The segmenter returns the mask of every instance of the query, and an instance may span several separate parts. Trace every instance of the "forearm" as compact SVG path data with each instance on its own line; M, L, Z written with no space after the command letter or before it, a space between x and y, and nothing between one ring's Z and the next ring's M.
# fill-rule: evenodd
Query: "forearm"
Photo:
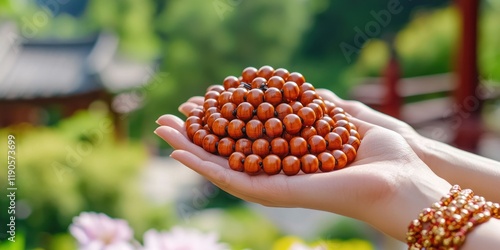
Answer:
M465 188L472 188L476 194L483 196L488 200L495 202L500 202L500 193L496 187L500 187L500 162L495 161L490 159L461 150L440 142L424 138L420 147L423 153L423 160L437 175L442 177L450 183L459 185Z

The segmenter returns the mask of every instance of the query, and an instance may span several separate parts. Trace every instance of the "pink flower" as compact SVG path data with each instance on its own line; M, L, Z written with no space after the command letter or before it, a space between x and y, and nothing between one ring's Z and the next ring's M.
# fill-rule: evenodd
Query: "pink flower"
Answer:
M132 250L134 249L131 243L133 232L125 220L117 219L113 219L102 213L83 212L78 216L73 219L73 223L70 225L69 230L73 237L78 241L80 250Z
M144 235L144 246L143 250L225 250L230 249L224 244L218 242L218 235L214 233L209 233L205 234L199 231L190 229L186 229L178 227L174 227L168 232L159 232L155 230L149 230Z

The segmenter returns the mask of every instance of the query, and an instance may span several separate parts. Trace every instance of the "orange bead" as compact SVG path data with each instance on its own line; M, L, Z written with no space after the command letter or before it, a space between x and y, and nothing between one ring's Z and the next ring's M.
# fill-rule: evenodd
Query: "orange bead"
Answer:
M206 123L207 120L210 116L211 115L215 113L220 113L220 110L216 107L212 107L210 108L205 110L204 117L205 118L203 118Z
M301 168L303 172L307 174L310 173L314 173L318 171L319 167L319 163L318 158L314 155L310 154L306 154L300 158L301 164Z
M344 120L340 120L336 122L336 127L343 127L349 131L351 130L350 123L348 121Z
M269 175L273 175L278 174L281 170L281 158L276 155L271 155L273 154L266 156L263 160L263 169L265 173Z
M205 93L204 100L213 99L218 100L218 99L220 95L220 93L216 91L210 90L212 91L209 91Z
M352 162L355 158L357 153L355 148L352 145L348 144L344 144L342 150L346 155L347 157L347 162L348 164Z
M335 127L335 121L330 117L326 115L321 118L321 119L326 121L330 126L331 128Z
M243 164L246 157L243 153L239 152L235 152L231 154L228 160L229 165L231 169L236 171L243 172L244 170L244 164Z
M325 152L323 152L319 154L318 153L317 157L319 161L319 169L323 172L329 172L334 170L335 169L336 161L334 157L331 153Z
M334 116L336 114L345 114L345 112L343 108L339 107L335 107L332 111L333 115L331 113L330 116Z
M313 100L312 103L318 104L321 108L323 112L324 115L329 113L327 113L327 108L325 103L321 98L321 97L318 98Z
M236 114L237 105L231 102L225 103L222 107L220 112L221 116L222 117L228 120L232 120L236 118L235 114Z
M232 94L232 102L237 105L238 105L241 103L246 101L246 95L248 94L248 90L246 88L240 87L239 86Z
M218 136L223 137L227 136L227 131L229 123L230 122L226 119L221 117L222 118L217 118L213 123L211 128L213 133Z
M308 151L307 142L304 138L300 137L295 137L291 139L289 143L290 149L290 154L295 156L300 157L307 153Z
M238 78L234 76L229 76L225 78L223 82L224 89L228 90L230 88L235 88L239 86L240 82Z
M271 87L267 89L264 94L264 100L274 106L276 106L281 103L283 98L282 95L281 91L277 88L273 87Z
M249 121L254 115L253 110L254 112L254 108L253 105L247 102L243 102L238 105L236 115L238 118L245 122Z
M279 76L273 76L267 81L267 85L269 88L272 87L279 89L281 89L283 86L285 82L283 78Z
M286 156L282 161L282 167L283 171L286 175L291 176L295 175L299 172L301 167L301 163L300 159L295 156L289 155L291 156Z
M221 107L227 103L233 102L232 101L232 95L234 94L228 91L224 91L219 95L218 100L219 106L221 106Z
M315 91L311 90L307 90L300 95L299 100L304 106L307 106L310 102L311 104L313 100L318 98L319 97Z
M352 129L353 129L357 131L357 127L351 122L349 124L351 128Z
M274 117L274 112L275 110L273 105L267 102L263 102L257 107L257 111L256 114L259 120L263 121L263 122L269 119Z
M315 122L314 126L317 132L317 134L324 137L325 136L331 131L331 128L327 121L320 119Z
M245 123L242 121L238 119L234 119L230 121L228 127L228 133L231 138L236 139L242 138L244 136L243 129L244 127L245 129Z
M211 114L208 118L207 120L206 118L206 124L211 131L212 129L213 123L216 119L221 118L221 113L215 113Z
M316 116L318 119L322 117L323 117L324 113L323 114L323 110L320 105L319 105L315 103L310 103L305 106L310 108L313 109L316 114Z
M283 93L283 97L289 102L294 101L298 98L300 91L299 86L294 82L289 81L284 84L282 89Z
M353 129L351 125L350 135L355 137L359 140L361 140L361 137L357 130Z
M311 126L315 123L316 119L316 113L311 108L307 107L304 107L299 110L298 109L297 115L301 118L303 126Z
M261 89L257 89L257 88L255 89L251 89L248 93L246 98L248 102L254 106L254 108L257 108L260 104L264 102L264 93Z
M293 109L292 108L289 104L283 103L282 103L277 106L276 106L275 110L277 114L277 118L281 120L283 120L285 116L286 116L293 113Z
M305 83L305 79L303 75L300 73L296 72L292 72L289 76L286 81L292 81L296 83L300 86L301 85L304 83Z
M279 76L284 79L287 79L288 78L290 74L289 71L283 68L279 68L274 71L274 76Z
M274 74L274 70L271 66L265 65L266 66L262 66L257 72L257 76L260 77L262 77L266 79L270 79L273 75Z
M330 112L337 106L334 103L327 100L324 100L324 102L326 106L326 110L327 110L326 114L330 114Z
M327 144L327 148L328 150L332 150L341 149L342 147L342 138L335 132L330 132L324 137Z
M317 135L316 129L314 127L310 126L311 127L304 127L301 131L300 136L307 140L312 136L315 135Z
M240 152L246 155L248 155L252 153L252 141L249 141L251 140L244 138L240 138L242 139L237 140L235 144L235 152Z
M325 151L326 149L326 143L325 139L321 136L317 135L310 136L307 140L309 151L311 154L315 154L315 155Z
M235 141L231 138L227 137L223 137L218 143L217 150L219 154L220 155L226 157L230 156L234 151L235 143Z
M281 158L282 158L288 155L289 151L289 145L287 141L284 139L279 137L274 139L273 139L270 144L271 148L271 153L277 155Z
M260 156L253 154L251 154L246 157L244 161L244 172L248 173L246 174L254 175L260 172L262 164L262 159Z
M207 90L207 92L210 91L215 91L220 93L224 91L224 89L225 91L224 86L220 85L214 85L210 86Z
M200 118L202 118L203 117L205 112L203 111L203 107L201 106L195 108L190 111L188 117L192 116L196 116Z
M295 134L299 133L302 128L302 122L299 116L295 114L289 114L283 118L283 124L285 127L287 133L291 134Z
M268 155L269 155L270 151L270 143L266 140L261 138L254 141L252 145L252 153L258 155L263 158Z
M257 77L257 69L253 67L248 67L244 69L242 73L242 82L249 83L251 83L254 78Z
M343 127L337 127L333 129L333 132L335 132L340 136L342 140L342 144L348 143L347 142L348 140L350 135L349 131Z
M186 129L186 133L189 139L192 141L193 139L194 134L199 130L202 129L203 126L201 124L195 123L193 124L192 124Z
M251 88L254 89L261 88L262 86L266 86L267 82L267 80L265 78L261 77L256 77L256 78L252 80L253 81L249 84L251 84Z
M301 84L299 88L300 88L300 93L304 93L305 91L310 90L315 91L315 90L314 86L310 83L305 82L304 84L303 82L302 86Z
M282 138L289 142L290 140L296 136L297 135L292 135L288 133L285 131L284 131L282 135Z
M195 124L200 124L201 126L202 122L202 119L200 117L194 116L190 116L186 119L185 123L185 127L188 128L190 125Z
M347 143L353 146L355 149L357 151L360 145L360 141L357 137L353 136L350 136L348 141Z
M337 122L341 120L348 120L347 116L345 114L339 113L337 114L336 114L331 118L336 122Z
M203 108L206 110L212 107L218 107L218 101L215 99L208 99L206 100L205 100L203 104Z
M300 101L294 101L290 102L290 104L291 108L292 106L293 113L297 114L297 113L300 109L304 107Z
M256 139L261 138L263 134L263 130L264 126L262 122L259 120L253 120L255 119L248 121L245 127L246 132L245 132L249 139L255 140Z
M201 147L202 147L203 143L203 140L206 135L210 134L210 132L208 130L204 129L199 129L193 136L193 143Z
M347 157L345 153L341 150L334 150L332 153L332 154L336 160L336 165L335 169L340 169L344 168L347 164Z
M217 153L217 146L220 138L213 134L207 134L203 139L202 143L202 147L208 152L215 154Z
M282 135L283 131L283 125L281 121L279 119L275 118L271 118L267 120L264 125L266 135L270 137L271 138L277 137Z

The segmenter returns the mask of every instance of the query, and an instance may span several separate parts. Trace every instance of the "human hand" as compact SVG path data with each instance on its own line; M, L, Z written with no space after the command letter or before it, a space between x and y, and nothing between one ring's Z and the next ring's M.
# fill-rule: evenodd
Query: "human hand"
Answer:
M264 174L252 176L229 169L227 159L210 153L190 142L186 135L183 121L174 115L164 115L157 121L161 126L155 132L175 149L171 156L229 193L242 199L267 206L282 207L300 207L328 211L366 221L386 233L402 240L409 222L424 208L436 201L448 191L450 186L447 182L438 177L420 160L402 137L393 131L353 118L350 119L357 127L363 138L356 159L347 168L333 172L288 176L281 174L270 176ZM185 114L198 105L203 97L194 97L180 107L180 111Z

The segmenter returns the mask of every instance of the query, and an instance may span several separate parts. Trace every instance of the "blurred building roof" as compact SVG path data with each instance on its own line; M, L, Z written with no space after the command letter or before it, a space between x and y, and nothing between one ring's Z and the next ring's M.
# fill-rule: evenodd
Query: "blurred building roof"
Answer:
M13 24L2 24L0 28L0 100L13 100L58 97L82 94L101 89L114 93L119 92L146 84L153 74L153 63L147 63L124 59L117 54L118 40L113 34L103 33L86 39L70 40L23 40Z

